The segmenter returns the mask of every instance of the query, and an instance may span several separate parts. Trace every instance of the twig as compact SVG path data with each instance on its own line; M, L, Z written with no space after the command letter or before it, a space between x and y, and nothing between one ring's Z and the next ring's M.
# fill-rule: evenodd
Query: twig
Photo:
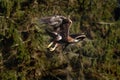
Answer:
M112 25L116 23L112 23L104 22L95 22L95 23L103 25Z

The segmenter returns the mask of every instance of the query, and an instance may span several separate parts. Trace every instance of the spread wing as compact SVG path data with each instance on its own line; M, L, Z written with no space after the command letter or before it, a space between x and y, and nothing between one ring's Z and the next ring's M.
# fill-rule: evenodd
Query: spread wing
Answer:
M47 24L54 27L58 27L62 24L63 20L64 19L67 17L61 16L56 15L58 16L45 17L40 19L40 22L44 24Z

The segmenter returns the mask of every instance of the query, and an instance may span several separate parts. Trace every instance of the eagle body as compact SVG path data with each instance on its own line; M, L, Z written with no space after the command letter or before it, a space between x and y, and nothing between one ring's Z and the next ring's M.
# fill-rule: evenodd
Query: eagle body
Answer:
M84 39L86 36L85 34L71 34L70 36L69 31L72 24L72 20L69 18L63 16L59 16L57 15L55 16L47 17L40 19L41 23L49 25L52 27L53 27L53 31L50 31L46 29L46 31L51 38L52 38L50 44L49 43L48 48L50 48L50 51L54 51L58 46L60 44L64 43L69 44L79 42L79 41ZM53 45L55 46L51 48L52 45Z

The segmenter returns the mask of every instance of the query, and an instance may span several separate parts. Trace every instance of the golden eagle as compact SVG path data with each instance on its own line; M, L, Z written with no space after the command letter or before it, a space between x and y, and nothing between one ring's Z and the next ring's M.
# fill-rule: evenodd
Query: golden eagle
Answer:
M85 34L71 34L70 36L69 31L69 30L72 24L72 20L68 17L68 18L63 16L59 16L57 15L55 16L48 17L42 18L40 19L41 23L47 24L53 27L53 31L50 31L46 29L46 31L52 38L51 42L48 46L47 48L50 48L50 51L54 51L60 44L65 43L66 43L66 46L71 43L75 43L81 41L79 40L83 40L86 36ZM53 45L54 43L54 47L50 47Z

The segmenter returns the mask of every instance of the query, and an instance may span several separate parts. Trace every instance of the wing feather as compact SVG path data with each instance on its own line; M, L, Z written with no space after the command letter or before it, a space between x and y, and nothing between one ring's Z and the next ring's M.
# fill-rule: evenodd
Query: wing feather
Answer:
M59 15L55 16L54 16L42 18L40 20L41 23L50 25L51 26L57 27L61 25L64 18L67 18L63 16L57 16Z

